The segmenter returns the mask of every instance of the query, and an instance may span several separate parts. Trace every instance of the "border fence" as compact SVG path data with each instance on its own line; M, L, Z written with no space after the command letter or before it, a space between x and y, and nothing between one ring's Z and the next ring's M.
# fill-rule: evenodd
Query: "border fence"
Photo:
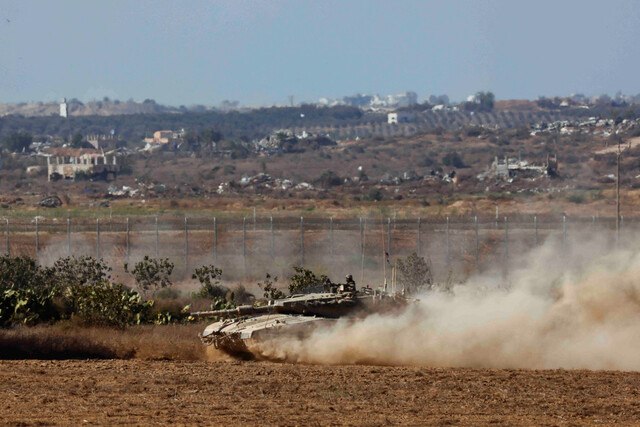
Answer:
M168 258L174 262L177 280L188 278L193 268L205 264L213 264L223 269L225 280L260 280L267 273L281 277L290 274L292 266L302 266L327 275L335 281L349 273L362 282L375 284L381 282L383 271L398 258L407 256L414 252L430 261L437 280L453 273L468 273L498 266L506 269L522 255L543 244L553 244L564 253L571 250L571 242L600 235L620 246L634 241L637 219L622 219L617 227L615 219L592 216L579 217L514 215L509 217L441 217L396 219L389 217L334 218L320 217L202 217L144 216L89 219L4 218L5 254L33 256L40 264L49 265L60 257L86 255L104 259L114 270L114 276L121 272L124 264L136 262L146 256Z

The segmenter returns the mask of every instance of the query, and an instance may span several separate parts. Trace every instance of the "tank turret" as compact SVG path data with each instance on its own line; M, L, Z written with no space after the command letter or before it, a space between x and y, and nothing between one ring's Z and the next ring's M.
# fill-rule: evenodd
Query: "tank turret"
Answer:
M235 318L252 315L273 314L285 314L294 315L319 316L331 318L341 317L360 305L362 301L355 292L340 292L339 290L335 292L294 295L286 298L270 301L268 305L262 306L257 306L245 305L230 309L199 312L190 314L196 318L210 318L214 317L227 318Z

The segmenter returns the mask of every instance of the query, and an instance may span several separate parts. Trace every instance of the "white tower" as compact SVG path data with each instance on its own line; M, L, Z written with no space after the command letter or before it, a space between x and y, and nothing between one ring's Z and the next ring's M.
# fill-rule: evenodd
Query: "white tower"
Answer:
M60 104L60 117L67 118L68 116L68 109L67 107L66 98L63 98L61 103Z

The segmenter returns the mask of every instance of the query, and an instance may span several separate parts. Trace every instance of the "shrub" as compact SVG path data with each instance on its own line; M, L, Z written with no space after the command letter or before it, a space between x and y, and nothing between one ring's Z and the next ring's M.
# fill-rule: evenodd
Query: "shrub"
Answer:
M104 283L109 281L111 269L103 260L97 260L90 256L83 256L77 257L72 256L58 259L53 265L52 272L58 282L62 286L73 286L96 285Z
M381 189L374 187L370 189L369 190L366 195L365 198L366 201L380 201L383 199L383 195Z
M578 204L582 204L586 202L586 198L585 194L581 193L575 193L568 195L566 199L568 202Z
M158 291L154 294L155 299L168 300L177 300L180 296L180 291L177 290L172 288L165 288Z
M173 271L174 265L168 258L160 259L151 258L146 255L143 260L135 264L134 268L131 272L137 285L138 289L142 292L146 292L152 289L156 290L174 285L173 284L170 277ZM129 272L127 263L124 267L126 272Z
M264 291L263 295L265 299L272 300L284 298L286 295L279 289L274 285L278 282L278 277L273 277L268 273L267 273L264 281L257 284Z
M299 267L294 267L295 274L291 278L288 288L291 295L299 293L303 293L306 291L321 291L324 283L328 281L328 277L325 275L316 276L312 271Z
M73 316L79 318L84 323L90 325L115 326L122 328L128 325L141 323L147 320L153 301L144 301L139 293L127 289L121 284L101 283L90 286L71 286L65 289L64 295L65 301Z
M467 137L476 137L480 136L483 132L483 128L478 126L471 126L473 127L468 127L462 130Z
M59 314L55 307L54 300L60 293L60 288L50 269L44 269L37 265L34 259L25 256L13 257L4 254L0 259L0 326L8 326L18 323L31 324L58 318Z
M418 166L425 167L429 167L435 164L435 162L432 157L426 156L425 156L418 162Z
M193 295L197 298L212 299L221 298L225 298L230 289L220 285L220 279L222 275L222 270L212 265L197 267L191 279L197 279L201 285L201 289Z
M234 299L235 304L253 304L255 301L255 296L247 291L244 286L240 285L233 291Z
M447 153L444 157L443 156L442 163L446 166L452 166L458 168L463 168L467 167L460 156L456 151L455 151Z
M25 324L33 324L59 318L59 311L55 308L54 299L59 293L59 289L54 286L35 286L31 288L15 288L4 290L0 296L0 325L7 326L20 323Z
M320 176L317 180L317 184L318 184L324 188L327 188L341 185L343 181L334 171L330 170L325 170Z
M81 171L79 171L75 173L74 180L77 181L90 181L93 176L93 174L89 172Z
M96 260L91 257L69 257L60 259L50 268L38 266L34 259L27 257L12 257L5 255L0 257L0 326L6 327L20 323L29 325L68 318L72 319L86 325L114 326L122 328L128 325L157 320L153 318L151 309L155 301L145 301L139 293L128 289L124 285L111 283L109 274L110 270L102 260ZM166 263L161 262L156 265L152 262L140 263L140 269L148 268L147 274L142 274L148 283L171 283L163 275L171 272ZM187 317L183 314L159 313L157 317L176 319Z

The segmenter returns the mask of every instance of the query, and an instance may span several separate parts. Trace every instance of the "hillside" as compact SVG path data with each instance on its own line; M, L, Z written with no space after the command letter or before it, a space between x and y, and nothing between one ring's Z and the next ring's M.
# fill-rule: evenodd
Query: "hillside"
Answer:
M244 151L234 158L211 151L188 151L131 152L119 161L124 169L115 181L68 181L46 182L45 158L18 154L4 157L4 170L0 171L0 189L7 210L33 206L45 194L65 195L71 206L88 206L104 199L115 206L131 206L187 209L191 207L237 209L255 205L257 199L265 207L308 207L342 209L390 204L399 209L419 207L425 215L453 208L459 213L482 209L490 213L496 203L529 212L546 211L552 208L547 202L554 199L554 209L579 212L588 203L594 211L610 211L609 203L615 184L616 153L611 151L611 133L620 132L624 142L621 169L621 188L630 194L640 187L640 147L634 121L614 126L605 120L606 126L550 127L543 130L469 127L454 131L425 132L405 137L378 137L346 140L330 146L309 146L292 152ZM497 169L507 157L511 168L508 176L498 176ZM26 167L40 164L40 172L26 174ZM557 158L557 167L550 176L545 168ZM625 200L632 202L635 196Z

